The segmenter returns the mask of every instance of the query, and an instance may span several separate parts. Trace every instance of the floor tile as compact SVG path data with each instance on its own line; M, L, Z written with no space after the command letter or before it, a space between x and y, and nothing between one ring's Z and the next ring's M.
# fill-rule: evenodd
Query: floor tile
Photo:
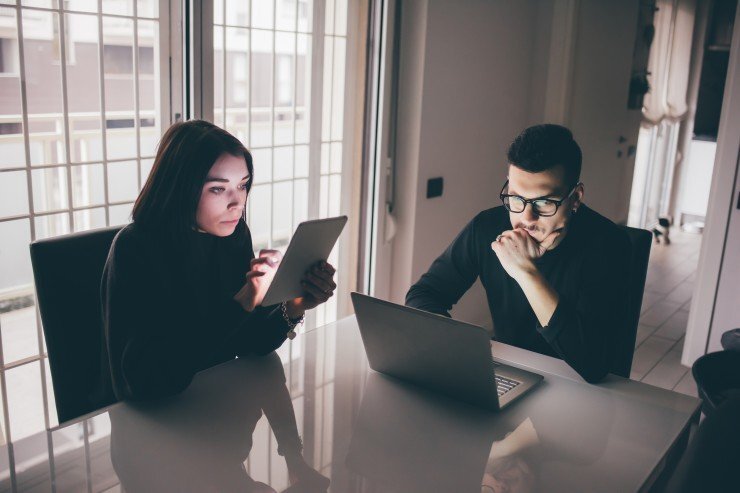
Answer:
M670 274L654 281L646 284L646 289L650 291L666 295L675 289L686 277L679 277L674 274Z
M661 360L666 353L668 353L675 343L675 341L651 335L635 350L630 378L634 380L640 380Z
M674 227L671 232L671 245L653 243L651 251L644 295L641 310L641 317L636 336L636 341L631 378L644 381L656 386L670 389L690 395L696 395L696 387L689 369L680 364L683 343L696 277L696 271L702 236L685 233Z
M657 330L656 328L640 324L637 331L636 336L635 346L636 348L645 340Z
M684 281L679 285L665 297L666 300L673 301L680 303L684 303L690 300L692 296L694 288L694 283L689 281Z
M649 291L645 291L643 297L641 308L641 314L645 313L648 309L652 307L656 302L664 298L664 294L657 293Z
M673 340L678 340L685 335L689 312L679 309L672 315L655 331L655 335L667 338Z
M675 387L685 375L689 369L680 364L682 344L675 344L663 357L640 381L663 388L670 389Z
M691 396L698 397L698 393L696 384L693 377L691 370L689 370L673 389L674 391L682 393Z
M640 317L640 323L646 325L654 327L659 327L673 315L683 304L665 300L661 300L656 303Z

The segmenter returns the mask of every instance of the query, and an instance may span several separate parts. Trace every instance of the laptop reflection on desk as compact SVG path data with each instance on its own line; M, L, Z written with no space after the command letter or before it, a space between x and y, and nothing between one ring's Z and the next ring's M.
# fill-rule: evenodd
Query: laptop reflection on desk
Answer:
M543 380L542 376L531 372L494 362L488 333L483 328L439 315L377 299L352 291L351 296L370 367L374 370L489 410L499 410L511 404Z

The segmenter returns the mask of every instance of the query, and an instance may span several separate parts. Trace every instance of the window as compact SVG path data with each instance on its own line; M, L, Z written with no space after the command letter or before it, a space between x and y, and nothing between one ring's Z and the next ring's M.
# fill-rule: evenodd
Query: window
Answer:
M134 71L134 67L133 50L132 46L118 45L104 45L104 55L106 60L105 69L106 74L124 74L133 75ZM153 47L140 46L138 49L139 58L138 59L139 74L153 74Z
M351 174L342 164L351 151L344 139L345 92L347 64L347 1L343 0L323 2L283 0L242 3L218 0L214 4L213 44L214 62L214 89L213 102L214 122L236 135L253 152L256 179L248 201L248 221L256 250L270 248L284 249L297 225L305 219L334 216L346 212L349 205L340 201ZM311 323L322 324L337 319L337 298L332 298L329 303L320 307ZM330 259L336 266L340 261L341 246ZM322 91L311 91L312 83L321 83ZM311 134L314 126L322 130ZM315 15L321 7L321 16Z
M0 405L0 444L13 441L12 452L0 445L0 489L18 489L32 472L36 486L74 470L77 477L85 477L91 490L104 491L112 487L89 465L111 428L104 414L71 427L49 431L57 424L49 367L34 298L28 244L36 239L128 222L133 203L152 167L156 143L169 122L169 87L180 88L182 80L169 80L168 23L160 22L159 12L174 5L166 0L0 0L0 173ZM348 212L353 166L347 165L353 153L352 131L344 131L352 111L344 95L352 53L347 46L347 0L215 0L213 34L205 43L213 55L214 91L209 96L214 122L236 135L253 152L256 170L247 214L256 248L285 248L299 221ZM332 433L322 420L333 412L333 363L324 362L311 383L320 394L308 415L322 421L310 424L323 434ZM340 302L336 297L311 314L308 324L322 324L338 318ZM67 452L85 450L81 465L53 468L54 461ZM350 272L347 242L341 243L330 259L343 272ZM281 347L281 356L289 363L306 350L300 341ZM291 388L306 386L300 368L288 375ZM321 450L322 466L328 469L332 450ZM322 335L317 350L334 343L332 335ZM339 277L339 296L347 296L349 283ZM303 396L295 404L301 420ZM22 92L21 73L26 83Z
M18 74L17 48L17 43L15 39L0 38L0 74Z
M39 0L19 3L3 1L0 7L0 129L0 205L0 399L7 404L0 421L1 443L13 440L13 452L0 448L0 478L12 478L14 490L20 483L19 471L45 468L45 476L50 478L49 461L67 443L92 440L96 435L93 422L53 433L47 430L57 424L45 346L35 305L29 250L30 241L66 233L127 222L133 202L149 171L164 121L169 121L163 64L160 55L161 39L167 40L167 25L160 25L158 0L51 1ZM21 91L21 73L26 83ZM17 472L10 477L8 467Z
M344 117L351 114L357 99L345 96L345 87L350 87L348 74L355 51L348 50L348 2L344 0L285 0L241 2L225 0L214 0L213 49L214 83L213 106L214 122L237 136L254 155L254 183L248 199L247 218L256 250L267 248L285 249L297 225L303 220L348 214L351 219L329 261L338 268L336 296L307 315L307 327L323 325L342 316L343 305L349 301L349 272L354 270L349 240L353 212L351 208L354 144L352 139L354 119ZM335 401L333 390L333 365L327 362L327 368L317 369L317 381L313 389L312 409L303 409L307 402L296 403L296 413L314 417L313 421L304 421L304 427L312 427L316 435L331 435L331 427L325 427L324 418L333 412ZM300 337L280 348L281 357L289 364L307 350ZM322 472L330 472L332 449L314 450ZM335 344L333 335L317 335L321 346ZM248 463L248 470L254 479L263 479L265 474ZM259 457L260 445L256 442L251 456Z
M133 50L131 46L106 45L104 46L105 66L105 74L133 74Z

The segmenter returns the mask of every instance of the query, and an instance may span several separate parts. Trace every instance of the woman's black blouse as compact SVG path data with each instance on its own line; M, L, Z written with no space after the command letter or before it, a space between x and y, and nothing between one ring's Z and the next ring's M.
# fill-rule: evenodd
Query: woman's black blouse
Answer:
M148 399L179 393L187 387L197 372L239 356L255 353L266 354L276 349L283 343L290 328L283 318L279 306L259 307L248 314L232 298L242 287L254 254L249 230L243 220L231 236L222 238L192 230L177 241L153 234L134 223L124 227L114 239L106 264L101 285L101 297L105 345L103 358L104 370L110 377L113 390L117 399Z

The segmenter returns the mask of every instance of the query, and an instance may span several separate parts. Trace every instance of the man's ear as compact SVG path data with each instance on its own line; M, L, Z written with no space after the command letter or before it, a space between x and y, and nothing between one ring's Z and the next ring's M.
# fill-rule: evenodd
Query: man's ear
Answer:
M572 209L577 209L581 204L583 200L585 193L585 189L583 183L579 183L576 187L573 196L574 200L573 202Z

